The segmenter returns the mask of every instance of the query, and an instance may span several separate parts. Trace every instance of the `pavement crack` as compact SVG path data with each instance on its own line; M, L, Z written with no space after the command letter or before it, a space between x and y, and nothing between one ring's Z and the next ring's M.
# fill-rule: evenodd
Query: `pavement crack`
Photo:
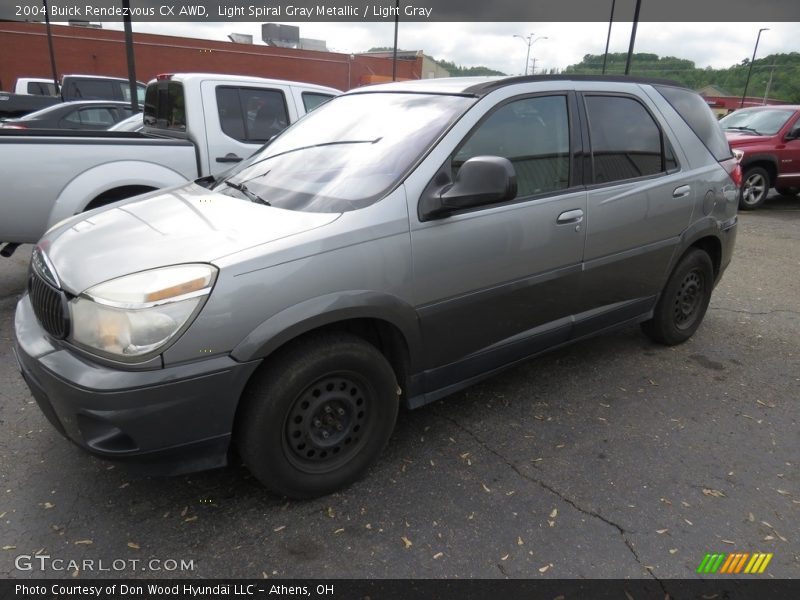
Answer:
M767 311L753 311L742 309L735 309L724 307L710 306L708 310L714 310L737 313L740 314L746 314L756 316L761 316L770 315L778 313L787 313L800 316L800 311L797 311L789 309L775 309Z
M663 584L653 572L651 568L645 566L629 538L626 531L622 526L593 510L585 508L549 484L542 480L525 473L512 461L499 451L494 448L474 432L453 418L434 410L435 415L451 423L472 438L485 450L498 458L520 477L538 485L545 490L556 496L576 510L585 515L596 519L616 529L635 560L659 585L666 595L666 589ZM502 567L498 565L502 573Z

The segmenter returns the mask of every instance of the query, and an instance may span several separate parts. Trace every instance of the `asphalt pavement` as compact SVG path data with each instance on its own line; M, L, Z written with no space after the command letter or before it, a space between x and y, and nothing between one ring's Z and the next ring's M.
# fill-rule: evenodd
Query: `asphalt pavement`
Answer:
M390 445L368 476L341 493L308 502L287 501L266 493L242 466L175 478L147 478L88 455L62 438L46 421L18 374L12 352L13 309L23 287L31 247L23 247L11 259L0 259L0 576L17 578L123 576L151 577L484 578L690 578L707 552L766 552L775 554L763 577L796 577L800 571L800 403L800 201L777 197L757 212L741 214L735 258L713 296L704 324L690 341L674 349L654 345L634 326L548 354L427 407L402 414Z

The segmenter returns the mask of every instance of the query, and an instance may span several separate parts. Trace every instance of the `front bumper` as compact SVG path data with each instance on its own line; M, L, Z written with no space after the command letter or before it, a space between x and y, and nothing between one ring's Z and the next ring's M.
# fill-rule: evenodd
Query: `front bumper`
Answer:
M67 348L54 345L36 319L27 293L18 303L15 315L15 354L23 377L44 414L57 430L84 449L107 458L136 458L135 462L149 472L174 474L217 467L226 465L236 408L243 388L260 361L238 363L226 355L162 369L136 371L116 369L90 362Z

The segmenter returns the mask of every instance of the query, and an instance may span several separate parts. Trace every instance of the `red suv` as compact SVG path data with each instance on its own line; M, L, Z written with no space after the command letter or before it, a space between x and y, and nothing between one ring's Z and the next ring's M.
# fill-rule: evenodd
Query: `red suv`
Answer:
M795 196L800 190L800 105L774 105L741 109L723 118L720 122L733 149L742 153L740 163L744 174L739 206L741 210L753 210L763 204L770 188L774 187L779 194Z

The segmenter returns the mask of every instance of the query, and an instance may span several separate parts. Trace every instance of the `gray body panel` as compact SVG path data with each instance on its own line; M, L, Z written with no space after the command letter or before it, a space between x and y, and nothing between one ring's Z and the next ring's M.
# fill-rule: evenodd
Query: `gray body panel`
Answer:
M432 401L532 355L624 324L648 319L675 263L698 239L719 248L717 278L729 262L735 236L736 192L728 175L669 104L653 88L636 83L555 80L522 82L493 88L475 102L433 146L407 176L376 203L344 213L294 212L238 200L188 184L76 217L52 231L41 241L66 289L76 295L95 284L133 272L179 263L208 262L220 269L213 292L190 327L160 355L161 364L113 366L99 360L96 368L86 356L76 358L88 368L113 369L148 382L158 374L193 369L237 373L230 381L237 396L243 384L234 365L246 365L250 371L292 339L318 328L355 320L387 324L399 333L409 356L400 384L406 404L413 407ZM678 169L641 179L594 186L583 183L577 161L588 149L588 137L580 135L569 188L427 220L419 218L419 201L429 184L468 133L499 103L527 95L551 92L579 97L584 90L629 94L646 106L675 150ZM23 369L59 372L74 387L77 372L44 363L74 351L66 341L50 348L35 340L42 331L26 324L32 317L24 299L17 311ZM428 84L408 85L408 92L459 94L477 84L473 81L449 82L442 90ZM230 435L236 409L215 416ZM576 221L559 222L561 214L582 211ZM51 382L48 395L61 393ZM150 383L143 383L142 394L149 394ZM380 93L378 88L354 93Z

